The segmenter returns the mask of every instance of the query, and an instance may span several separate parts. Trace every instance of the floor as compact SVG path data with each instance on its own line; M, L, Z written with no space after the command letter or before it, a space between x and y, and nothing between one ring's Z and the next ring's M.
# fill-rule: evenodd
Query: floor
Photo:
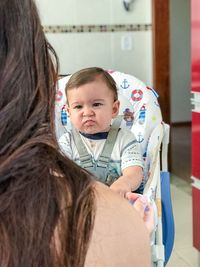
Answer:
M171 193L173 206L175 225L175 239L173 251L168 263L166 267L200 267L200 256L196 249L192 246L192 208L191 185L191 178L190 180L191 172L191 129L190 124L186 126L182 126L171 128L171 150L172 154L171 169L171 173L173 173L171 176Z
M191 189L191 185L183 179L180 178L172 174L171 179L171 193L173 206L175 225L175 239L173 251L168 263L166 267L179 267L177 266L186 267L200 267L199 255L196 249L192 245L192 206Z
M190 180L191 174L191 125L189 124L184 124L186 125L172 126L171 129L171 136L170 141L171 147L171 151L170 155L171 159L171 172L177 176L180 177L186 181L186 182L191 183L191 178Z

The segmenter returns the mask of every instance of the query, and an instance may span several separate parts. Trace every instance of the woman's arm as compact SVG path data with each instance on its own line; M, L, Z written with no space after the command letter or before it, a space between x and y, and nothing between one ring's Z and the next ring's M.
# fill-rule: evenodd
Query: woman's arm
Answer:
M95 183L96 199L96 215L94 227L85 263L85 267L123 267L121 266L130 267L150 267L151 263L150 256L150 243L148 231L145 227L143 222L139 215L129 203L113 192L107 187L102 184L97 182Z

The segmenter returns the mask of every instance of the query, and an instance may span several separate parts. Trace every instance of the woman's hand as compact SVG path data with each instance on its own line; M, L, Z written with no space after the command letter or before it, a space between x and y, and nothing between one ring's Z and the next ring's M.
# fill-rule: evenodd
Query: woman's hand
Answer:
M153 231L155 226L154 217L154 212L153 208L151 204L150 205L146 196L134 193L128 192L127 194L126 192L126 197L131 204L133 204L133 206L139 214L141 218L142 218L147 229L150 235Z

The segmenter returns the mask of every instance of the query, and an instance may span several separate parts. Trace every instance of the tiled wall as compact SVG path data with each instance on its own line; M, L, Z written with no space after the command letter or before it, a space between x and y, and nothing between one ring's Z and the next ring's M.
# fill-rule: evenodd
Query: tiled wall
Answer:
M152 45L151 16L151 0L134 0L131 11L127 12L124 8L121 0L52 0L36 0L40 13L46 36L57 52L60 60L60 73L63 74L71 73L81 68L92 66L100 66L104 68L117 70L134 75L149 84L152 84Z

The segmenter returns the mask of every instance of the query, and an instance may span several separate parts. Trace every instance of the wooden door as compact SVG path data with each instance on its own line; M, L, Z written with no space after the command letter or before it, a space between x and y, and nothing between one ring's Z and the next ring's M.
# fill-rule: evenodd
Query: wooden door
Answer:
M169 12L170 12L169 1L171 0L152 0L152 21L153 43L153 80L154 86L157 91L159 95L159 102L161 107L163 118L165 122L170 124L170 32L169 21L170 17Z

